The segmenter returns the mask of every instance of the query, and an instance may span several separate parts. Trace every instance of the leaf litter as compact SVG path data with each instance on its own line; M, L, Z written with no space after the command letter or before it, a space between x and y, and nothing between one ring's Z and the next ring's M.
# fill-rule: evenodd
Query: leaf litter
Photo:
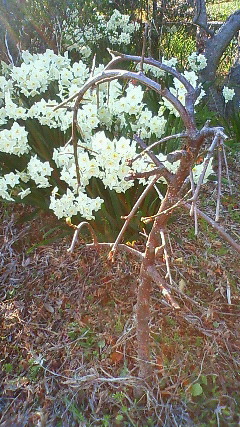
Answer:
M199 221L200 232L197 239L192 238L192 224L185 212L179 211L177 221L170 224L171 238L171 249L172 291L181 309L174 311L163 298L160 289L155 284L152 295L151 340L152 360L155 373L151 389L138 378L138 371L135 329L135 307L138 282L139 264L128 255L118 255L115 264L107 263L107 253L86 249L82 239L72 255L67 253L71 238L67 237L46 246L37 247L27 255L27 249L42 239L44 223L54 226L56 220L48 214L43 213L29 224L18 225L17 221L24 211L13 207L4 212L4 204L1 209L1 330L1 391L0 406L2 427L33 426L173 426L216 425L220 418L222 425L237 426L240 419L239 380L240 344L239 310L240 306L239 259L203 221ZM239 207L236 196L227 194L223 212L223 223L232 232L238 233L239 227L236 217ZM210 211L214 193L210 188L203 201ZM141 386L145 395L138 401L135 392Z

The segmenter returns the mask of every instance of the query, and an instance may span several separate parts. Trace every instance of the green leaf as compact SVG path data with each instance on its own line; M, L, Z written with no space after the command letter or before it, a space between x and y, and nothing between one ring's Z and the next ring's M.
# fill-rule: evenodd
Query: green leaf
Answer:
M196 383L192 385L191 389L191 393L193 397L200 396L203 392L203 390L200 384L198 383Z
M207 377L205 375L201 375L201 380L202 384L207 385Z

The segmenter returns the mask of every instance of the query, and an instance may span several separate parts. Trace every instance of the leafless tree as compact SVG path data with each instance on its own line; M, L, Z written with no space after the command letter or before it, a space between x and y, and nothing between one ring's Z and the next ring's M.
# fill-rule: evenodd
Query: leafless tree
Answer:
M149 184L131 210L115 242L98 243L96 236L90 225L86 222L81 223L76 229L70 250L72 253L79 232L83 226L89 227L94 242L86 246L98 248L105 247L110 247L109 259L113 261L118 250L124 250L139 258L141 263L137 301L137 313L136 320L140 376L146 380L150 380L152 369L150 361L149 338L150 300L153 281L157 283L164 296L176 311L180 307L172 296L168 285L172 283L166 238L168 219L179 206L189 210L195 221L195 229L197 233L197 217L201 216L220 233L223 238L240 254L240 245L232 239L220 225L205 214L197 207L199 193L207 167L215 149L220 153L219 158L224 154L223 159L226 163L224 143L226 137L221 127L209 127L208 122L201 129L197 128L195 120L194 105L199 93L199 88L195 89L183 75L176 70L153 59L144 57L144 48L141 56L136 56L112 53L112 59L106 67L103 72L89 79L83 86L79 92L55 108L65 107L75 99L73 110L72 133L72 140L77 171L78 171L77 149L78 139L78 113L82 99L89 89L94 90L103 82L110 82L115 79L132 80L156 92L159 96L167 99L176 109L180 115L186 130L181 134L173 135L164 138L153 145L159 144L164 140L172 138L182 138L182 149L168 154L167 159L171 162L180 161L175 173L170 172L152 151L152 146L148 147L139 136L135 134L135 139L142 151L140 155L148 155L151 161L155 166L151 172L133 173L124 179L133 180L141 177L150 178ZM131 219L140 205L143 199L161 177L167 181L167 191L158 211L153 217L142 218L146 222L152 222L152 228L146 242L145 252L140 252L122 243L124 233ZM186 87L185 106L168 89L145 75L142 70L144 63L155 66L177 78ZM200 150L203 145L208 147L204 163L203 171L196 186L194 185L191 172ZM140 64L140 72L117 69L117 65L125 60ZM218 198L216 212L216 220L219 216L219 205L221 194L221 174L219 175ZM222 161L219 160L220 170ZM79 180L79 173L76 174Z

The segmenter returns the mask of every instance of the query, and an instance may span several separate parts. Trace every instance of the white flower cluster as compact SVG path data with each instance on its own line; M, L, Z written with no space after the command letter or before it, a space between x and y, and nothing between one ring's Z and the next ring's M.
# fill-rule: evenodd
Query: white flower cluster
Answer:
M12 84L11 80L7 80L4 76L0 76L0 101L4 99L6 91L7 92L12 91Z
M19 156L29 152L30 148L28 144L28 133L23 126L21 126L16 122L15 121L10 130L5 129L0 131L0 151L5 153L12 154Z
M144 140L153 137L160 138L164 132L166 121L163 115L163 107L159 108L158 115L154 115L143 102L144 90L141 85L133 82L123 85L116 81L99 85L98 91L91 89L85 95L78 112L78 122L82 141L79 141L78 154L81 184L78 189L75 164L72 144L53 150L53 160L59 169L60 179L66 182L68 186L66 193L62 195L62 190L55 188L50 199L50 207L59 218L70 217L79 213L87 219L93 219L93 211L99 210L103 201L98 197L94 199L89 198L86 192L86 187L92 178L100 179L106 187L117 192L124 192L133 185L133 181L124 181L125 176L131 171L127 161L136 155L136 144L123 137L109 139L101 129L106 128L110 134L116 135L127 129L138 133ZM82 85L90 76L87 66L81 61L72 65L66 53L62 56L56 55L48 49L43 55L33 55L23 51L23 64L19 67L14 67L7 78L3 77L0 98L4 106L0 110L0 126L13 121L13 125L0 131L0 152L20 156L29 153L28 134L24 126L20 126L16 120L28 121L36 118L41 125L59 129L64 132L70 128L72 120L72 111L67 111L63 108L54 112L52 107L57 102L76 93ZM26 189L26 183L31 180L40 188L50 188L52 168L49 162L43 162L32 152L26 170L3 175L0 179L0 197L11 201L13 197L23 198L31 193L31 181ZM40 99L27 109L24 103L17 102L22 93L30 99L46 91L51 83L54 90L50 100ZM127 19L116 12L109 21L108 32L127 27ZM134 162L132 171L140 172L150 170L154 167L146 155ZM170 90L184 105L186 91L184 86L174 77L174 86ZM192 71L183 73L195 88L197 84L197 75ZM172 171L176 170L178 163L171 164L166 161L166 156L159 154L159 159ZM163 72L155 67L146 67L155 77L161 77ZM176 65L175 57L168 61L163 58L163 63L172 66ZM94 70L95 75L105 67L101 65ZM177 114L170 104L164 101L165 106ZM145 183L149 180L143 179L139 181ZM131 25L129 33L134 30ZM102 22L105 18L99 17ZM21 180L25 185L21 186Z
M232 100L235 94L235 93L234 89L232 89L226 86L224 86L222 91L225 102L226 103Z
M15 174L12 171L11 173L3 175L4 176L0 177L0 197L6 200L10 201L14 201L14 200L9 193L9 189L8 187L12 188L19 183L19 175Z
M11 173L6 174L1 177L0 178L0 197L3 199L10 201L14 201L14 200L8 192L16 186L20 187L19 186L20 182L21 179L23 182L27 182L29 178L25 176L27 174L16 172L18 173L9 172ZM21 187L21 191L18 190L17 198L18 196L22 199L32 192L29 188L23 190Z
M24 108L14 103L11 98L10 92L6 92L5 95L5 107L4 109L5 113L5 117L11 119L17 120L18 119L26 120L27 116L27 110Z
M207 61L205 56L196 52L193 52L188 58L188 60L190 67L193 71L197 72L203 69L207 66Z
M130 22L130 18L129 15L123 15L118 10L114 10L112 15L109 20L106 20L103 15L99 14L96 15L97 22L92 26L81 28L77 27L76 22L73 29L65 24L65 39L69 45L69 49L75 49L79 51L86 60L91 54L91 50L89 46L89 43L93 45L99 42L100 40L105 39L107 43L118 45L129 45L131 41L133 33L138 30L140 26L140 24L136 22Z
M122 45L122 44L126 45L130 44L132 34L139 29L140 25L139 23L135 22L129 22L131 18L127 15L122 15L118 10L114 10L114 11L111 17L107 23L107 28L108 38L110 42L110 43L115 44Z
M31 158L28 164L27 169L28 174L32 180L34 180L37 185L37 187L41 188L45 188L51 186L49 182L47 177L49 177L53 168L51 168L49 162L42 162L37 158L37 154L35 156Z
M67 55L67 53L63 56L57 55L52 51L48 49L44 54L31 54L27 51L22 52L22 58L23 62L20 67L14 66L11 73L11 78L14 85L18 87L23 94L27 97L33 96L46 91L51 82L59 78L60 71L70 65L70 60Z
M185 106L185 98L187 91L184 85L176 78L173 79L174 86L169 89L172 94ZM198 77L197 75L194 71L184 71L183 75L191 84L195 89L197 86ZM164 104L170 111L173 114L178 118L179 114L172 104L166 99L164 99L163 102ZM195 102L195 105L199 104L200 101L205 94L205 92L202 88L200 94Z
M52 209L55 215L59 218L67 217L71 217L79 213L88 220L94 219L93 211L98 211L101 207L103 200L98 197L96 199L92 199L87 196L85 192L79 191L78 196L72 191L68 188L66 194L59 198L55 198L58 193L58 188L56 187L50 197L50 209Z

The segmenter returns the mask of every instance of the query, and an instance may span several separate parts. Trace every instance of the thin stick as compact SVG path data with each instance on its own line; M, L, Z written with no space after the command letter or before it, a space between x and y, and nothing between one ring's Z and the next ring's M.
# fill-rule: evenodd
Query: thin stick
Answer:
M131 160L131 164L132 164L137 160L143 156L143 155L149 151L153 150L151 149L158 145L169 140L177 138L186 138L187 136L187 134L185 133L178 133L180 134L176 134L165 137L161 139L160 140L153 143L145 149L133 159Z
M162 166L157 168L155 168L149 171L143 172L135 172L125 177L125 181L136 180L134 179L144 178L148 178L155 175L156 176L157 174L159 178L162 176L164 176L164 174L167 170L167 174L169 172L167 168L162 164Z
M217 201L216 206L215 221L218 222L219 220L220 207L221 199L221 189L222 171L222 150L221 139L218 144L218 182Z
M145 27L143 39L142 53L141 57L140 66L140 70L143 74L143 69L144 57L146 49L146 43L148 32L148 25L149 24L145 23Z
M119 250L127 252L134 256L135 256L141 260L143 259L144 255L143 253L125 244L118 244L118 248ZM101 242L103 243L98 243L97 248L107 248L111 249L112 248L114 243L106 242ZM89 248L96 248L96 245L92 244L94 243L91 243L84 245Z
M161 212L151 216L147 217L142 217L141 220L142 222L147 223L151 222L156 218L160 217L161 215L165 214L175 208L182 204L182 203L189 194L191 192L191 188L184 196L173 205L170 207Z
M192 202L195 202L198 196L206 171L211 158L216 145L218 143L219 139L220 136L218 132L216 133L211 145L208 150L208 153L205 159L203 169L198 181L194 194L192 198Z
M170 291L163 283L164 280L158 272L155 267L151 266L152 267L148 267L146 271L149 277L150 278L155 281L160 288L164 296L175 309L180 309L180 307L179 305L174 299L171 295L171 293Z
M157 167L162 167L164 166L162 162L159 160L155 154L151 152L147 152L147 154L153 162ZM165 168L164 174L164 178L169 182L171 182L174 176L174 174L167 169ZM146 149L147 147L143 140L137 135L134 135L133 139L139 144L141 148Z
M164 253L165 260L167 272L166 279L168 276L170 284L172 285L173 282L172 279L170 267L169 261L169 257L166 246L166 242L165 235L163 231L164 230L160 230L160 234L162 242L163 249Z
M154 188L156 191L160 200L162 201L164 198L164 197L161 193L157 186L158 185L154 185Z
M92 60L92 65L90 75L91 79L92 78L94 74L96 63L96 54L94 54L93 61Z
M197 214L201 217L215 229L218 231L218 232L222 237L225 240L240 254L240 245L234 240L232 238L223 228L208 216L200 210L197 208L196 207ZM184 208L189 209L191 208L191 205L189 203L185 202L183 202L182 205Z
M226 153L225 146L223 141L221 141L222 151L223 151L223 155L226 171L227 178L230 192L231 196L233 194L231 181L230 178L228 165Z
M108 259L114 261L114 256L116 252L118 244L119 244L123 236L123 235L127 228L132 218L140 205L152 187L156 182L158 179L158 177L155 177L148 185L143 192L134 205L132 209L126 219L124 224L117 237L110 252L108 256Z
M87 227L90 232L91 235L93 240L93 244L95 247L98 246L98 243L96 235L94 230L90 224L86 221L83 221L77 226L75 231L74 234L71 245L69 249L66 250L71 253L72 253L76 243L78 236L79 233L83 227Z
M193 207L194 219L194 233L196 237L198 234L198 221L196 209L196 205L195 203ZM189 175L191 186L192 193L194 196L195 187L194 182L192 168L190 171L190 175Z
M227 275L226 276L226 295L228 304L231 305L231 290L229 282Z
M80 231L83 226L87 226L91 234L93 239L93 243L85 244L86 247L96 249L96 247L99 248L112 248L113 244L113 243L108 242L104 242L100 243L97 241L96 235L92 227L91 226L88 222L81 222L77 227L75 226L76 229L73 237L71 245L69 249L67 249L67 252L72 253L76 244L77 239ZM119 244L118 246L120 250L128 252L133 255L141 259L143 258L143 254L139 251L131 247L124 244Z

